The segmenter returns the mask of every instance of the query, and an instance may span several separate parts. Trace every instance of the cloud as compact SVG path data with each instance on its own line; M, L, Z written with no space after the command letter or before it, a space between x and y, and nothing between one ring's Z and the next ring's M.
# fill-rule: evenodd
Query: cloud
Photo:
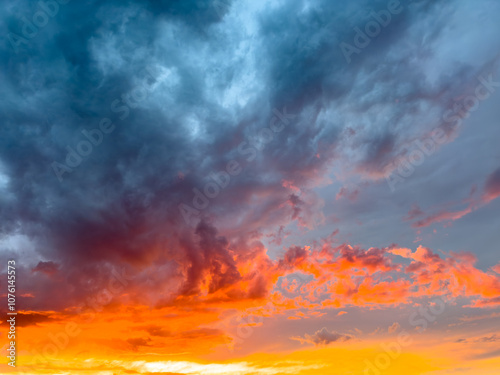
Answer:
M468 207L462 210L453 212L449 211L443 211L430 215L423 219L417 221L412 224L412 227L417 228L421 228L430 226L432 224L441 222L445 221L450 222L460 219L468 214L473 211L472 207Z
M473 360L474 359L483 359L496 358L500 356L500 350L494 350L492 351L487 352L479 354L478 354L471 356Z
M266 3L259 1L90 1L61 6L58 14L32 39L13 48L9 40L0 47L2 80L0 110L0 205L2 246L1 259L22 259L23 282L18 294L30 325L50 323L61 311L88 311L93 304L106 318L118 311L130 319L139 307L196 317L196 322L182 328L183 336L157 321L139 323L148 338L134 337L119 343L137 349L174 335L185 344L224 336L209 326L224 310L246 310L250 304L270 302L273 308L259 314L276 315L299 310L306 316L348 306L366 309L412 304L433 295L461 296L480 308L499 306L499 273L484 271L471 255L436 252L461 246L434 244L411 249L391 218L405 216L415 228L456 221L500 195L497 165L488 170L474 200L442 206L433 204L449 194L447 185L435 190L414 188L389 200L376 189L406 152L408 143L426 138L435 127L443 128L451 143L460 128L440 121L459 93L466 93L479 74L492 71L499 62L498 22L483 15L498 12L498 3L409 1L400 14L348 65L338 43L353 41L355 27L365 28L370 12L384 10L387 2L348 2L321 0ZM9 2L1 16L0 31L22 34L23 17L32 17L39 5L26 1ZM278 279L299 271L307 277L297 296L283 295L277 288ZM300 339L317 345L350 340L350 336L323 329ZM323 238L331 212L338 216L341 236ZM221 177L232 160L242 169L225 183ZM348 225L350 217L367 225L381 222L381 231ZM186 204L194 213L192 226L186 222L178 207ZM53 162L66 165L62 181L54 174ZM108 118L113 132L104 134L100 124ZM482 28L470 28L469 19L481 19ZM173 372L175 365L162 363L158 369ZM274 123L284 128L265 138ZM339 206L354 207L349 216L338 210ZM456 44L456 34L468 35L463 44ZM187 364L185 368L203 372L205 368ZM402 202L419 202L409 209ZM490 135L493 129L485 125L484 134ZM455 171L440 176L447 181Z
M37 265L37 266L32 269L32 272L41 272L49 276L51 276L57 273L59 267L57 263L50 261L46 262L40 261Z
M125 341L132 346L132 350L137 351L139 347L144 346L150 346L151 339L150 338L144 339L146 338L130 338Z
M301 341L299 342L304 343L308 343L313 344L319 346L324 345L328 345L335 342L339 342L351 340L353 336L338 333L333 331L328 331L325 327L320 330L316 331L313 335L305 334L304 337L292 337L293 340Z
M494 271L499 274L500 274L500 264L498 264L492 267L493 272Z
M417 228L427 227L435 223L444 222L452 222L460 219L472 212L485 205L500 196L500 169L498 169L489 175L485 183L484 190L481 197L478 199L471 198L468 202L468 206L465 208L457 211L443 210L416 221L412 225L412 227ZM414 206L407 216L406 220L411 220L424 213L416 206ZM471 192L474 193L476 189L474 187Z
M474 342L482 343L486 343L500 341L500 335L496 334L494 334L490 336L486 336L478 339Z
M286 268L293 268L298 266L302 263L307 260L308 253L305 248L296 246L291 246L286 252L283 257L282 261L280 262L280 266Z
M401 328L399 324L400 323L395 322L395 323L391 325L388 329L389 334L390 333L393 333L397 331Z
M98 2L61 7L57 16L15 55L9 42L0 51L11 58L9 64L4 63L3 96L0 158L5 184L0 202L0 214L11 219L0 224L2 236L19 232L36 242L29 259L34 271L25 284L37 293L29 308L59 309L78 304L107 284L106 274L113 267L126 267L139 284L145 271L153 271L155 281L172 289L170 297L227 291L239 283L249 282L251 296L264 296L272 283L272 274L242 273L236 259L246 258L259 232L287 226L295 219L303 230L324 224L325 201L313 188L331 183L329 175L334 162L349 167L364 179L379 179L390 163L399 157L405 142L428 133L430 126L414 127L442 110L466 79L485 67L481 63L464 65L463 56L448 55L450 68L446 76L430 77L422 64L409 64L413 52L402 46L416 35L431 35L425 47L439 54L443 43L450 42L439 16L446 5L425 1L409 5L352 64L347 64L337 42L353 40L353 26L365 27L366 17L329 1L314 1L305 9L298 0L266 8L257 2L224 2L223 6L196 1ZM239 162L243 170L209 203L193 229L185 224L178 204L193 205L194 189L201 190L231 159ZM109 118L116 128L59 182L51 167L53 162L66 163L66 157L94 131L103 118ZM344 267L355 265L380 270L389 265L379 248L361 252L344 248ZM21 33L21 17L35 9L26 0L6 9L2 31ZM276 110L295 115L268 145L255 137L275 119ZM132 93L145 78L154 88L142 101L134 100ZM54 281L41 279L45 272L65 281L59 297L49 295ZM451 11L449 22L460 22L461 13ZM339 194L355 200L356 190ZM55 265L42 265L49 259L57 259L58 272ZM277 257L262 257L261 266ZM387 5L376 3L372 10L380 10ZM154 305L159 297L144 296ZM93 278L91 287L83 281ZM243 153L237 150L244 141ZM277 25L275 19L287 20Z
M42 323L50 323L57 322L62 319L58 317L55 317L53 313L49 312L45 313L34 312L30 311L26 311L24 312L18 312L16 316L16 325L20 327L38 326ZM1 323L4 324L6 323Z
M342 198L345 198L351 201L351 202L355 202L357 199L359 194L359 190L358 189L354 189L350 191L345 187L342 187L336 196L336 200L338 200Z
M500 196L500 168L496 170L495 170L488 178L485 184L483 195L482 199L486 202L488 202Z
M425 213L420 209L420 208L418 205L414 204L410 210L405 218L405 220L412 220Z
M212 293L222 288L232 285L241 278L233 258L230 254L227 248L228 244L227 240L221 236L217 236L217 229L205 221L201 221L197 227L195 232L199 239L197 246L186 238L183 244L187 254L189 262L187 273L187 281L183 288L182 293L191 294L198 292L203 277L208 273L210 280L208 293Z

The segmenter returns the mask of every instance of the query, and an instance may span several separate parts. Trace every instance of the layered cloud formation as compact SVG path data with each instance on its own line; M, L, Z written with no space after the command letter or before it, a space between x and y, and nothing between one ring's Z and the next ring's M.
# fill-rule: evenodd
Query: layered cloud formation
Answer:
M5 37L1 50L0 203L0 260L17 259L20 277L18 297L25 327L33 334L32 349L41 346L56 326L76 321L81 332L71 353L88 348L89 356L106 347L112 353L177 353L186 362L181 365L124 365L129 371L187 373L208 371L210 367L187 367L209 353L227 359L217 349L227 344L242 355L257 353L265 341L276 352L312 346L357 345L383 325L399 327L374 314L358 327L353 315L418 307L437 297L446 301L459 316L475 316L500 305L500 283L497 230L500 189L499 119L499 4L495 1L338 1L316 0L265 1L107 1L84 1L4 2L0 30ZM252 338L242 340L236 329L252 328ZM254 366L238 364L235 373L252 373ZM304 363L289 373L315 370ZM480 340L465 329L463 340ZM109 337L99 334L109 321ZM437 329L464 322L445 321ZM251 320L233 321L242 314Z

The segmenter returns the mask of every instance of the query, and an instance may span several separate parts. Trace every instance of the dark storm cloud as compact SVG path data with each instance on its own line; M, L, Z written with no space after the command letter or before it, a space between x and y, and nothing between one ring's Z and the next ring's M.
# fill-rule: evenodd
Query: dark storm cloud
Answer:
M183 286L182 293L187 294L193 294L199 292L200 282L204 274L208 272L211 276L209 288L209 292L212 293L220 289L233 284L241 278L234 261L228 250L228 241L223 236L218 236L216 228L202 220L197 227L195 232L199 239L198 244L193 244L189 238L181 241L181 245L184 249L187 255L188 265L186 284Z
M313 193L297 196L290 187L308 188L321 178L333 161L342 161L368 176L379 176L388 164L398 156L400 144L421 134L413 127L426 112L423 102L441 106L465 78L480 69L459 64L431 85L425 83L423 70L408 64L412 54L407 48L394 49L419 30L428 30L428 42L420 52L429 55L436 46L444 20L432 18L441 10L453 12L448 2L400 2L404 10L348 65L338 43L353 41L355 27L365 28L371 10L378 12L387 8L387 1L358 1L346 6L344 2L320 1L290 1L281 6L233 1L146 1L127 2L90 0L60 4L57 14L16 52L8 38L0 50L2 82L0 145L0 176L6 181L0 197L1 234L22 233L35 243L29 268L38 270L26 284L44 296L45 286L65 279L68 290L36 307L49 306L55 299L59 304L91 294L83 279L95 279L92 288L103 287L112 264L141 269L154 263L160 266L174 262L185 279L179 286L179 293L195 293L203 272L212 273L210 292L214 292L240 279L228 250L230 239L205 220L193 229L187 226L177 207L182 203L192 205L194 188L202 189L211 173L223 170L229 161L237 160L243 169L201 215L230 218L234 238L249 238L248 233L281 225L298 218L302 227L314 220L304 207L320 208L321 202ZM21 34L24 26L39 9L30 2L6 2L0 32ZM259 131L270 126L275 110L295 116L271 142L255 141ZM79 162L67 165L84 141L91 142L84 133L103 136ZM149 88L143 99L133 96L142 84ZM54 171L54 161L68 169L59 178ZM51 273L42 265L57 262L59 272ZM13 256L14 250L4 251L3 257ZM245 141L245 153L238 149Z
M60 28L50 41L41 34L33 48L24 54L13 55L10 50L4 51L10 54L9 66L4 66L12 104L2 106L7 115L4 119L2 153L1 158L9 179L9 190L18 192L15 199L2 204L2 214L15 222L21 220L24 230L35 236L48 232L60 256L79 257L90 261L114 257L114 253L133 262L148 256L144 249L154 244L146 238L151 228L144 222L148 204L144 202L146 195L154 193L160 201L174 200L177 171L188 169L184 166L202 146L198 144L196 149L186 141L178 117L183 109L182 94L175 104L180 109L178 114L173 106L165 117L162 113L147 114L143 109L129 109L130 114L124 121L111 111L112 102L131 90L136 84L134 80L142 78L144 69L151 66L148 53L144 56L132 56L134 47L139 45L147 49L154 40L156 15L137 6L131 6L130 27L122 33L116 28L124 20L114 14L125 9L117 2L89 2L72 4L60 10L59 18L52 20ZM64 183L59 183L48 167L54 160L64 163L68 146L74 148L85 138L79 130L98 128L99 121L106 116L111 118L117 128L73 171L64 175ZM93 42L102 38L117 38L124 59L132 59L126 67L108 73L101 71L91 51ZM154 8L167 17L172 11L176 18L183 19L182 12L175 11L180 5L163 3L163 7L155 3ZM13 224L7 221L2 224L6 232L13 230ZM186 85L184 74L180 73L181 84ZM54 114L51 120L46 119L46 112ZM35 84L34 91L29 92L29 86Z

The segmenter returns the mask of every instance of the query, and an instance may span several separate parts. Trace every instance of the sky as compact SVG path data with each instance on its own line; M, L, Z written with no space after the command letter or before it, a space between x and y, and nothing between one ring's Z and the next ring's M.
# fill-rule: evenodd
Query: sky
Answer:
M500 38L500 2L493 0L156 0L42 0L1 0L0 35L0 196L1 374L149 375L154 374L269 375L356 374L494 375L500 373L500 147ZM15 361L9 359L8 266L15 261Z

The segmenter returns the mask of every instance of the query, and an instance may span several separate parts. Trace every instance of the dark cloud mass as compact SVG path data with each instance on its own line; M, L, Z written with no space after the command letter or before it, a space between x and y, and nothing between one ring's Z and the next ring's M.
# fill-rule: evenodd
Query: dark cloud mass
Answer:
M26 253L24 289L35 292L39 299L27 298L25 309L53 309L77 304L109 281L111 269L125 269L140 284L145 270L157 270L174 296L191 296L204 287L210 295L243 280L233 259L259 258L265 234L294 223L302 229L332 222L321 211L340 192L338 185L329 193L319 193L313 188L331 183L333 167L344 177L355 175L361 180L383 185L390 166L404 154L407 143L427 136L435 127L444 127L440 119L458 92L464 92L478 74L491 72L498 62L499 41L491 41L488 52L477 49L478 60L450 52L444 58L439 43L452 44L461 38L449 35L446 19L461 20L463 8L453 7L453 1L401 1L402 11L348 64L338 44L354 43L355 27L364 28L371 12L387 9L387 1L290 0L285 2L188 0L126 1L85 0L58 3L57 12L27 37L23 30L28 30L40 5L31 1L3 1L0 31L6 37L1 47L0 154L0 235L6 240L1 251L2 259ZM347 247L340 250L343 259L372 267L384 265L384 250L375 247L366 252ZM299 246L288 249L280 265L293 267L307 257L307 251ZM325 344L349 337L323 330L306 339L317 344ZM261 297L268 291L264 281L254 274L245 295ZM498 171L487 180L485 194L498 196ZM363 193L354 188L343 191L349 202L358 202ZM128 343L135 348L149 344L145 338L129 338ZM421 212L416 205L407 216L414 218ZM57 284L58 296L44 299ZM224 171L218 182L210 176ZM446 127L446 132L455 134L458 129ZM150 330L151 335L163 335L162 331ZM499 5L485 1L497 12Z

